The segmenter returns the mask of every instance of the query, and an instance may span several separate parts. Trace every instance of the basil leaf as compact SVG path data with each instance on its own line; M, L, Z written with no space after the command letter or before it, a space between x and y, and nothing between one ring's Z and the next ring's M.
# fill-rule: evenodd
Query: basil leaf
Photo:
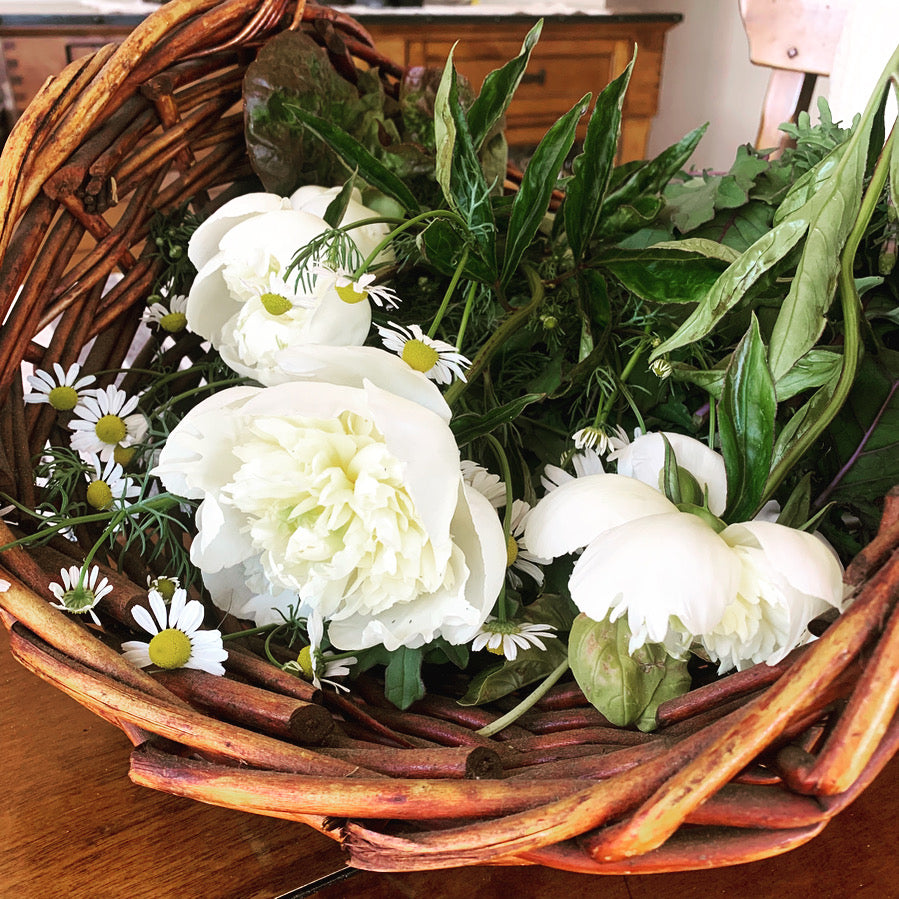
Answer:
M406 709L414 702L424 697L426 691L421 675L421 667L423 659L422 649L411 649L404 646L391 652L385 671L385 697L399 709Z

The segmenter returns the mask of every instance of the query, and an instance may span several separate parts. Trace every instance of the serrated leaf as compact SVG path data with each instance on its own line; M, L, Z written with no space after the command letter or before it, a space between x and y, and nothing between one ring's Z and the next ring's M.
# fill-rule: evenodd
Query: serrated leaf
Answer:
M491 72L485 77L480 93L469 111L468 122L473 144L479 149L486 137L504 114L509 105L525 71L532 50L538 41L544 21L540 19L530 30L523 41L519 56L508 62L499 69Z
M563 212L566 234L576 262L580 260L597 227L619 140L623 102L636 57L637 52L623 72L600 93L589 121L582 151L572 163L573 175L567 185Z
M545 393L529 393L505 404L496 407L485 413L465 413L455 416L451 422L451 426L458 445L461 446L492 432L503 425L515 420L523 411L526 407L545 398Z
M732 522L749 520L757 511L770 471L774 440L775 417L777 408L774 383L767 365L765 349L754 314L749 329L737 347L725 374L721 400L718 406L718 427L727 476L728 496L724 519Z
M590 98L588 93L564 115L551 126L536 149L523 175L520 187L514 199L507 234L507 239L501 277L502 283L507 284L518 265L524 252L530 244L548 208L552 193L565 159L573 144L577 125Z
M424 697L426 691L421 676L421 667L423 659L422 649L410 649L406 647L400 647L390 652L390 658L385 670L385 697L399 709L406 709L414 702Z

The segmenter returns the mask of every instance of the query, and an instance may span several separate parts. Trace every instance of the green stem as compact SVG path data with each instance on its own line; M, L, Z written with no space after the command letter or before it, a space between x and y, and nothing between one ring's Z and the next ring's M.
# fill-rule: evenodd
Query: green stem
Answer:
M456 351L461 352L465 333L473 305L474 298L477 288L477 282L471 280L467 294L461 322L458 331L456 345Z
M841 253L838 283L843 319L844 338L842 367L831 398L808 430L792 443L770 473L758 508L768 501L787 474L830 424L844 404L852 387L859 362L861 307L853 276L854 259L860 242L866 230L886 182L895 135L895 127L884 145L868 187L863 197L858 215Z
M543 302L545 295L542 282L536 271L529 266L523 265L530 286L532 299L529 303L506 318L480 349L467 373L467 381L456 380L447 390L444 397L450 408L475 380L496 353L513 333L522 327Z
M492 736L514 722L536 704L561 677L569 668L568 658L558 665L536 689L511 710L488 725L478 730L477 733L486 736Z
M222 635L222 640L227 641L264 634L283 626L279 624L271 624L260 626Z
M499 465L503 482L505 487L505 509L503 523L504 542L508 552L508 548L511 535L513 496L511 480L511 471L506 453L500 442L491 434L486 434L485 438L491 447ZM508 616L505 593L505 582L496 601L497 617L499 621L506 621Z
M426 335L430 338L434 337L445 313L469 257L469 247L465 246L450 282L445 292L440 306L437 311L429 329Z

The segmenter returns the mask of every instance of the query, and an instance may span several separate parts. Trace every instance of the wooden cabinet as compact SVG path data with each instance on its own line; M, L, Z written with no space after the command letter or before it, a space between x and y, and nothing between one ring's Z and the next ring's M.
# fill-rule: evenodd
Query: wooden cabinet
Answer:
M589 91L595 95L625 68L637 44L639 53L624 106L620 162L644 157L650 126L657 107L665 34L681 17L674 15L555 16L548 19L507 117L507 137L511 146L534 146L554 121ZM478 91L485 75L518 54L523 39L537 16L434 15L426 12L400 15L368 14L361 9L358 16L384 54L404 65L442 66L455 42L455 64ZM140 19L111 16L95 17L101 21L85 23L83 17L48 17L45 25L35 17L0 16L0 44L7 71L6 101L8 117L15 119L47 78L62 69L68 62L128 33ZM580 124L580 138L586 126L586 118Z

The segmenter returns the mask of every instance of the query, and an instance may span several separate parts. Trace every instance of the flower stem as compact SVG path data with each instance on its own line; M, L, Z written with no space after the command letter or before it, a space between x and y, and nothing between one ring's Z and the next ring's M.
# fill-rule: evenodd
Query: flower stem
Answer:
M554 669L540 685L511 710L488 725L478 730L477 733L484 736L492 736L511 724L536 704L561 677L569 669L569 663L567 657Z
M471 281L469 285L462 317L457 336L456 347L457 352L461 352L465 333L473 304L474 297L478 286L476 281Z
M445 292L440 306L437 311L429 329L426 335L430 338L434 337L445 313L468 259L469 253L469 247L465 246L450 282Z
M598 428L604 424L613 403L621 392L624 385L633 371L649 340L648 337L641 340L629 358L617 380L615 387L598 409L592 426ZM631 403L632 408L635 408L635 404Z
M511 535L513 497L511 479L511 471L506 453L501 443L492 434L488 434L484 436L490 445L498 462L505 487L506 500L503 524L504 544L508 547ZM503 584L496 605L497 617L499 621L506 621L508 613L505 600L505 584Z

